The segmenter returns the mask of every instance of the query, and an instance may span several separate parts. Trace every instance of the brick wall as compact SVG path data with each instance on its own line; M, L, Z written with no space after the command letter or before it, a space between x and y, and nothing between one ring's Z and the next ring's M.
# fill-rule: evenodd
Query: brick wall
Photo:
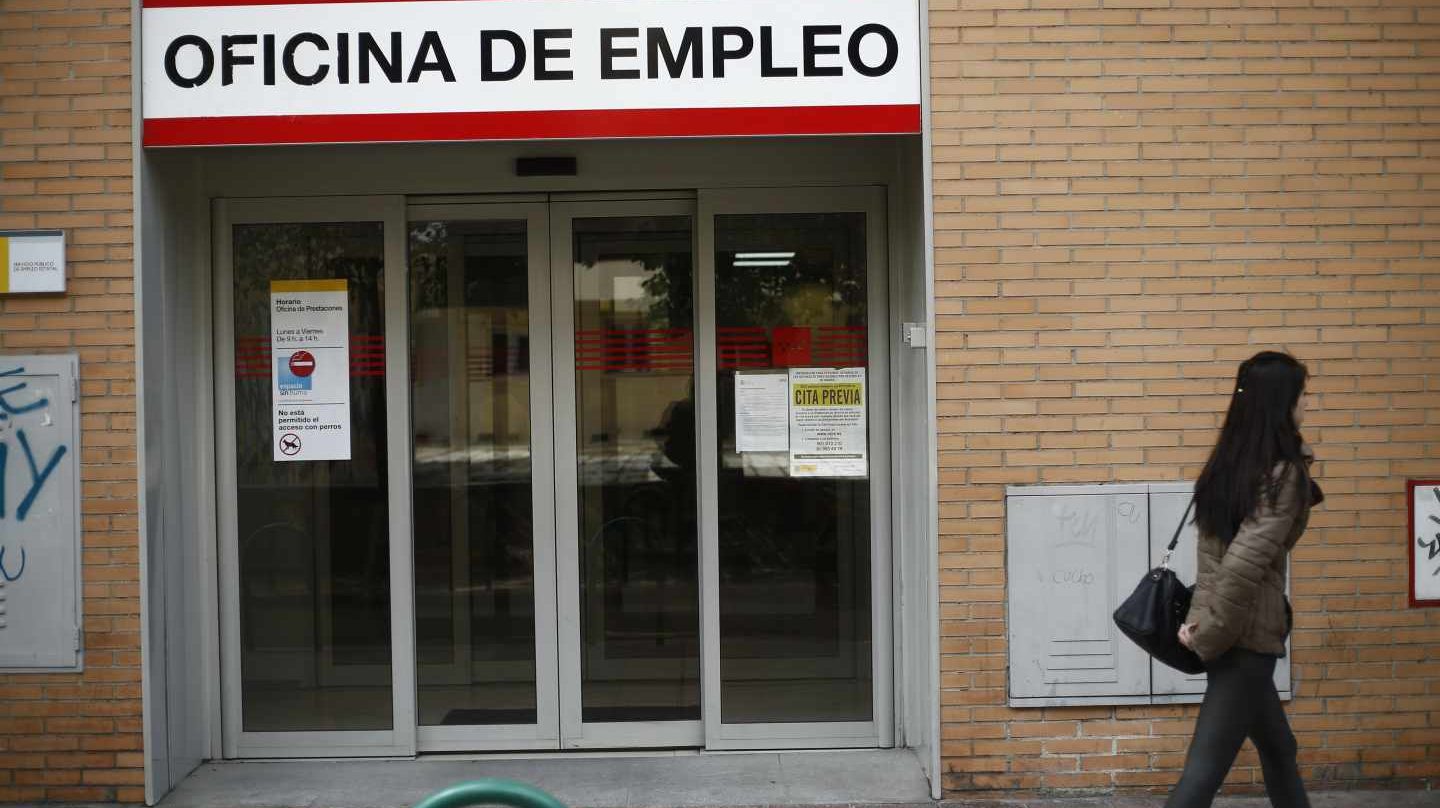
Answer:
M0 675L0 801L141 801L143 797L141 721L131 205L130 37L128 0L0 0L0 228L65 228L70 292L62 297L0 297L0 353L78 352L81 378L85 670L83 674Z
M1178 776L1195 708L1010 710L1005 705L1004 485L1194 479L1213 442L1236 363L1261 347L1286 347L1309 364L1317 397L1307 428L1328 498L1294 556L1296 698L1290 709L1305 776L1315 787L1440 780L1440 611L1407 609L1404 480L1440 472L1440 9L1432 0L930 0L936 172L944 759L947 791L1168 788ZM1230 782L1253 787L1261 778L1249 748Z

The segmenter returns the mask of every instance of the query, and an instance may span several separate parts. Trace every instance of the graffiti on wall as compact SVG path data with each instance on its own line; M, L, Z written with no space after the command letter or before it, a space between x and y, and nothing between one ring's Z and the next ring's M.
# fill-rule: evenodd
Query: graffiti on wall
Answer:
M25 368L16 366L0 370L0 582L16 582L24 576L29 552L23 541L23 532L14 528L23 524L31 516L35 505L69 449L62 441L50 446L44 445L45 432L37 432L26 425L51 425L49 397L23 379ZM11 474L9 466L12 461L23 466L19 474Z
M1433 513L1427 513L1425 523L1417 524L1417 532L1422 533L1416 538L1417 543L1425 552L1421 559L1423 570L1426 563L1431 567L1429 575L1440 576L1440 545L1440 517ZM1440 506L1440 487L1435 487L1429 491ZM1433 533L1433 538L1427 541L1425 533Z

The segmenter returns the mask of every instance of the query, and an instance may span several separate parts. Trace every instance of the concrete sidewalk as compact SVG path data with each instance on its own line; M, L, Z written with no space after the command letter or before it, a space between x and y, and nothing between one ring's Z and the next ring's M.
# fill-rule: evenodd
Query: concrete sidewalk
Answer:
M931 800L929 786L917 758L908 750L837 750L832 752L644 755L456 758L432 757L415 760L346 760L221 762L204 764L162 801L161 808L410 808L441 787L485 777L516 779L542 788L572 808L1163 808L1164 797L1012 798ZM1440 808L1440 791L1335 791L1312 793L1312 808ZM1216 808L1270 808L1264 796L1218 799Z
M1330 791L1310 793L1312 808L1440 808L1440 791ZM939 804L941 808L1164 808L1165 797L1100 797L1096 798L1050 798L971 800L947 800ZM1265 797L1222 797L1214 803L1215 808L1270 808L1271 804Z
M432 757L417 760L237 762L205 763L161 802L162 808L410 808L437 789L489 776L517 780L539 787L572 808L717 808L773 806L804 808L860 805L933 808L927 781L916 757L908 750L837 751L817 753L771 753L642 755L456 758Z

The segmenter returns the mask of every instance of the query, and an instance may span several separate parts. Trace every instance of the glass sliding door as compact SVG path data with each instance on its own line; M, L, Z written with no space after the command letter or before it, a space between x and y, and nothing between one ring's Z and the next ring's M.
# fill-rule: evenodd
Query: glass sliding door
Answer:
M641 746L698 746L702 740L694 360L693 202L613 202L552 205L556 366L557 490L562 730L566 747Z
M706 193L701 199L702 309L712 313L702 349L702 400L707 402L701 446L705 504L706 668L707 746L718 748L886 745L890 736L888 425L883 196L878 188Z
M573 197L407 204L400 197L230 200L217 203L214 232L224 756L231 757L409 755L421 752L651 748L764 749L885 746L893 743L887 277L884 192L878 188L701 191L697 198Z
M404 491L406 437L392 425L405 422L407 403L393 395L395 376L404 377L405 351L387 351L401 327L403 295L395 293L402 250L398 199L222 201L217 209L216 313L220 419L220 513L224 633L225 745L227 756L402 754L413 751L412 662L408 624L408 492Z
M412 206L409 211L410 328L412 356L414 537L419 738L422 750L545 748L558 744L555 632L547 214L544 204Z

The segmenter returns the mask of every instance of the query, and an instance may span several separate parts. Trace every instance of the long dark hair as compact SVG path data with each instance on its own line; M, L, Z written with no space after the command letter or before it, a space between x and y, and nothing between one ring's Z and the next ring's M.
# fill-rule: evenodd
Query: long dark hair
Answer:
M1201 532L1221 539L1227 546L1242 524L1258 507L1263 493L1273 505L1279 493L1279 485L1293 466L1304 471L1301 436L1293 414L1309 376L1305 366L1289 354L1264 350L1239 365L1235 387L1220 436L1195 486L1196 522ZM1276 476L1277 465L1283 472Z

